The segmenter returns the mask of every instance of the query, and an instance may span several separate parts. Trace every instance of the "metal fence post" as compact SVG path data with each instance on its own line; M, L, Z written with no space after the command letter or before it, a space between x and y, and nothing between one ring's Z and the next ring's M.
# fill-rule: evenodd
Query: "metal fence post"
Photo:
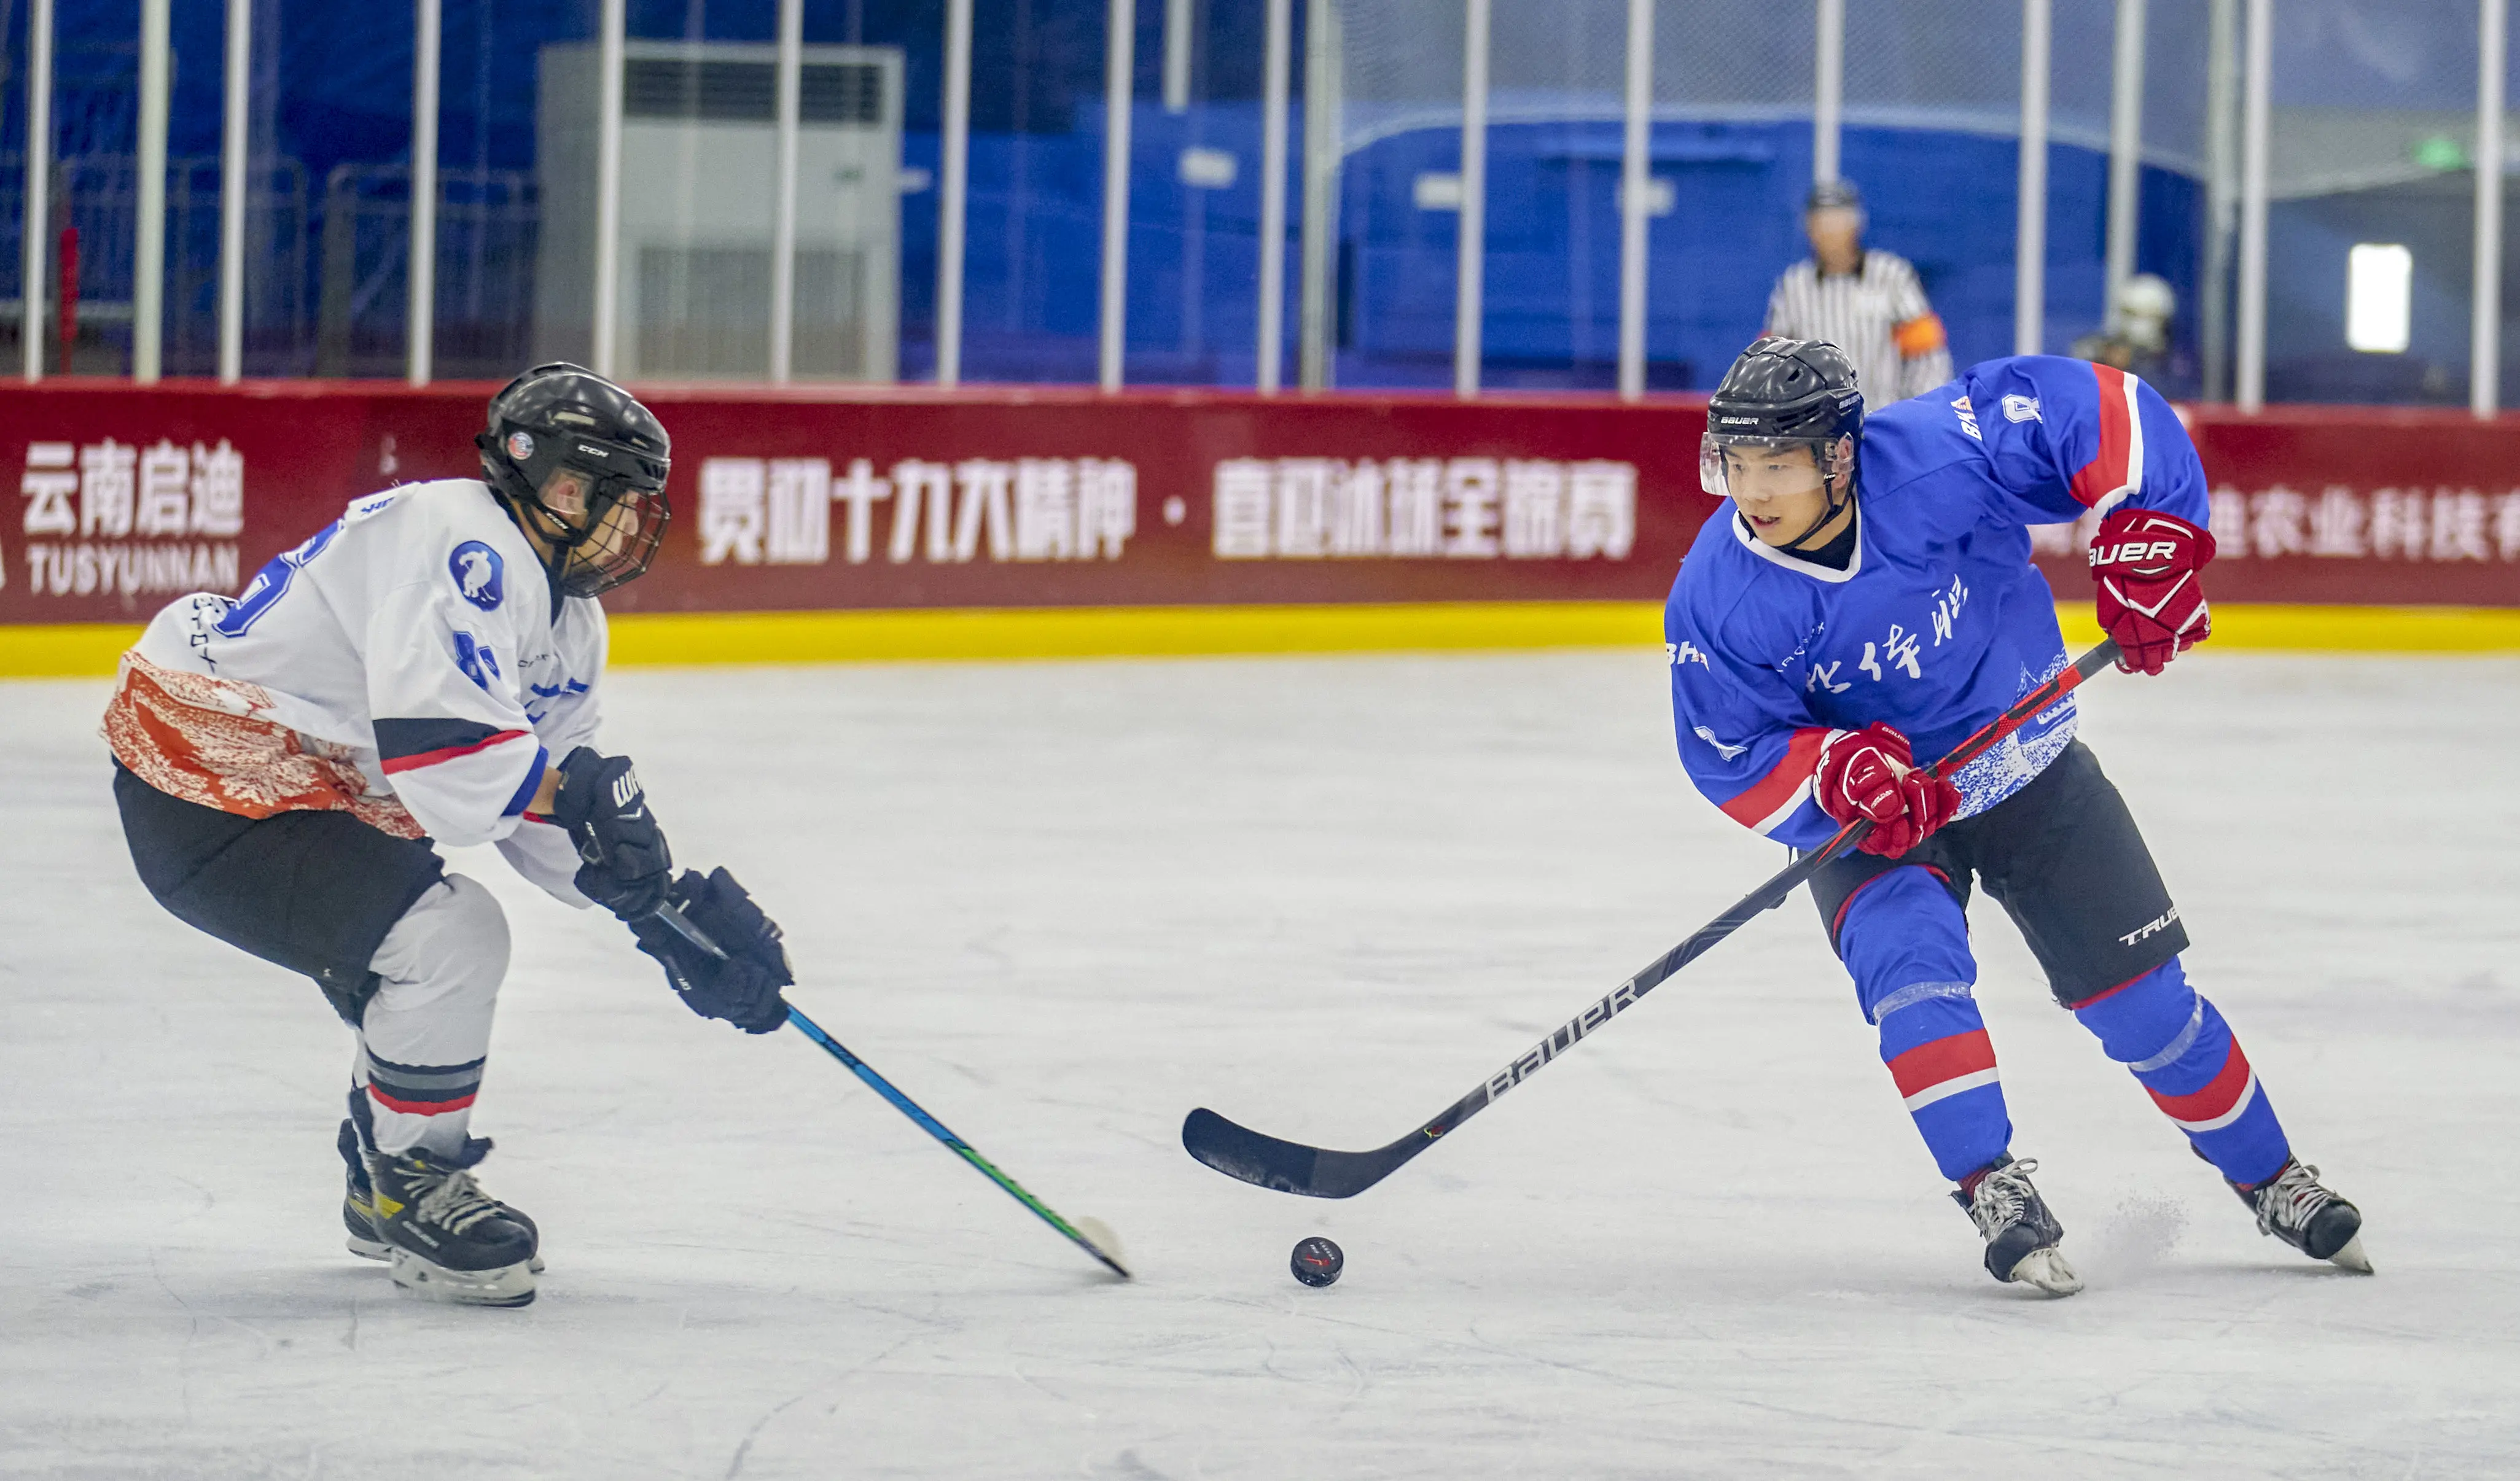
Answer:
M600 101L597 186L597 217L594 273L593 370L608 377L615 373L617 353L620 154L622 142L626 0L602 0L599 44Z
M1844 65L1845 15L1844 0L1817 0L1816 67L1813 123L1813 177L1816 182L1836 180L1840 177Z
M2135 271L2138 222L2145 60L2146 0L2117 0L2113 67L2102 324L2114 329L2119 323L2118 305L2122 290Z
M1099 381L1104 391L1118 390L1124 381L1131 107L1133 96L1135 0L1109 0L1106 24L1105 122Z
M1284 310L1286 186L1292 0L1267 0L1264 76L1264 104L1256 388L1266 395L1281 389Z
M247 101L248 97L252 0L227 0L222 149L218 310L218 378L222 383L236 383L242 377L244 316L244 260L246 212L248 200Z
M162 367L167 146L169 115L169 0L141 0L137 215L132 300L132 377L139 383L153 383L160 378Z
M1647 273L1650 116L1653 68L1654 0L1629 0L1622 157L1619 328L1617 381L1622 398L1638 400L1644 391Z
M777 172L771 286L768 375L773 383L786 384L792 378L794 275L800 114L802 0L779 0L777 47Z
M935 338L935 381L940 386L955 387L961 377L965 269L973 0L948 0L938 240L938 274Z
M1333 350L1336 287L1333 281L1338 204L1337 188L1340 158L1337 23L1332 0L1307 0L1306 73L1298 352L1298 383L1308 392L1328 388L1333 378Z
M1465 0L1464 78L1459 188L1455 366L1456 394L1465 398L1478 394L1481 368L1486 171L1486 120L1489 93L1491 0Z
M2044 348L2047 179L2050 57L2051 0L2023 0L2021 102L2016 240L2014 354L2038 354Z
M428 384L432 375L435 286L439 69L442 32L441 0L416 0L415 65L412 100L413 117L407 278L407 381L416 386Z
M1193 22L1193 0L1167 0L1163 32L1162 106L1167 113L1177 115L1188 112L1192 63Z
M53 0L31 0L28 18L27 127L23 208L24 236L22 245L22 342L23 379L31 383L43 378L45 282L48 259L51 148L53 143L51 106L54 26Z
M2238 42L2238 0L2210 0L2207 95L2207 227L2203 255L2199 319L2204 395L2211 402L2230 398L2230 292L2238 150L2234 114Z
M2245 55L2242 180L2239 245L2235 400L2241 411L2253 413L2264 409L2266 373L2269 172L2271 103L2272 0L2249 0Z
M2508 0L2479 0L2479 81L2476 125L2471 369L2471 410L2476 417L2490 420L2498 410L2503 145L2504 75L2507 63Z

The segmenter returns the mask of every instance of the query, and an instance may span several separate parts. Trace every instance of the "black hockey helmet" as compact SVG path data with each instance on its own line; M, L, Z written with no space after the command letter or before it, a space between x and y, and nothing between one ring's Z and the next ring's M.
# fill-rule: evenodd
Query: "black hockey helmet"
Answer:
M591 598L634 579L650 568L671 515L664 488L670 466L670 437L654 415L610 380L574 364L556 362L532 367L510 383L489 402L486 429L476 437L486 480L519 525L544 546L549 576L557 592ZM555 508L543 497L553 475L564 470L583 474L587 484L583 509Z
M1852 459L1841 462L1836 444L1840 438L1860 438L1864 421L1864 400L1853 365L1838 346L1822 341L1765 337L1752 343L1732 364L1709 401L1707 430L1701 442L1701 485L1707 493L1728 497L1726 449L1747 445L1768 451L1781 446L1808 446L1827 495L1826 511L1813 526L1815 530L1834 518L1853 495Z

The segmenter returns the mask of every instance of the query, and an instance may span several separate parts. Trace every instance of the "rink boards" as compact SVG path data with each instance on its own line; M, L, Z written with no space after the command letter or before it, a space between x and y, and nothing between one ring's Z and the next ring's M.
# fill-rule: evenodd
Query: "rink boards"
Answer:
M1364 394L1270 398L1215 391L813 389L684 385L640 388L674 433L673 523L652 573L609 597L620 661L703 662L1621 645L1658 642L1657 604L1714 501L1697 487L1702 401ZM235 589L265 561L323 527L348 500L398 482L471 474L485 386L268 381L241 387L57 381L0 395L0 456L18 462L20 517L0 520L0 674L106 670L136 625L174 594ZM2236 647L2520 650L2519 422L2424 411L2289 407L2247 418L2214 407L2187 411L2215 494L2217 639ZM2040 560L2069 613L2086 607L2081 529L2037 531Z

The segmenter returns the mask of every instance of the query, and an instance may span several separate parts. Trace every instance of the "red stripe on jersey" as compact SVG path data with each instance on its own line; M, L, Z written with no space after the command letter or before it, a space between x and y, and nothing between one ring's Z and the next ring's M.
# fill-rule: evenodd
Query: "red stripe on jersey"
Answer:
M399 1113L428 1115L444 1113L467 1108L472 1104L476 1097L471 1094L449 1101L406 1101L395 1099L371 1084L367 1089L370 1097L381 1106Z
M2133 437L2126 373L2110 366L2093 364L2098 393L2099 445L2092 458L2072 477L2071 493L2084 506L2091 507L2130 483L2129 468Z
M2171 1096L2147 1089L2156 1103L2171 1119L2183 1122L2211 1121L2223 1117L2234 1109L2251 1081L2251 1068L2235 1038L2230 1042L2224 1066L2204 1088L2186 1095Z
M1818 766L1822 745L1831 732L1824 728L1808 728L1795 731L1780 761L1763 778L1721 806L1721 810L1743 826L1756 830L1769 821L1811 779Z
M389 775L458 759L518 739L529 739L530 732L510 730L497 733L477 742L457 746L453 746L383 760L381 769Z
M1931 1041L1901 1054L1886 1062L1902 1097L1907 1098L1955 1078L1996 1068L1997 1061L1987 1030L1981 1029Z

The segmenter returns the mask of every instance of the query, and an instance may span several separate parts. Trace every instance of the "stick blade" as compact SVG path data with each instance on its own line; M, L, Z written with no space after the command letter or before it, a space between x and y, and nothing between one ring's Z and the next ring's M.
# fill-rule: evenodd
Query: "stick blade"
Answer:
M1185 1119L1182 1135L1185 1149L1198 1162L1237 1180L1278 1191L1321 1198L1346 1198L1371 1188L1406 1157L1391 1161L1384 1154L1340 1152L1291 1143L1254 1132L1203 1107L1192 1111Z

